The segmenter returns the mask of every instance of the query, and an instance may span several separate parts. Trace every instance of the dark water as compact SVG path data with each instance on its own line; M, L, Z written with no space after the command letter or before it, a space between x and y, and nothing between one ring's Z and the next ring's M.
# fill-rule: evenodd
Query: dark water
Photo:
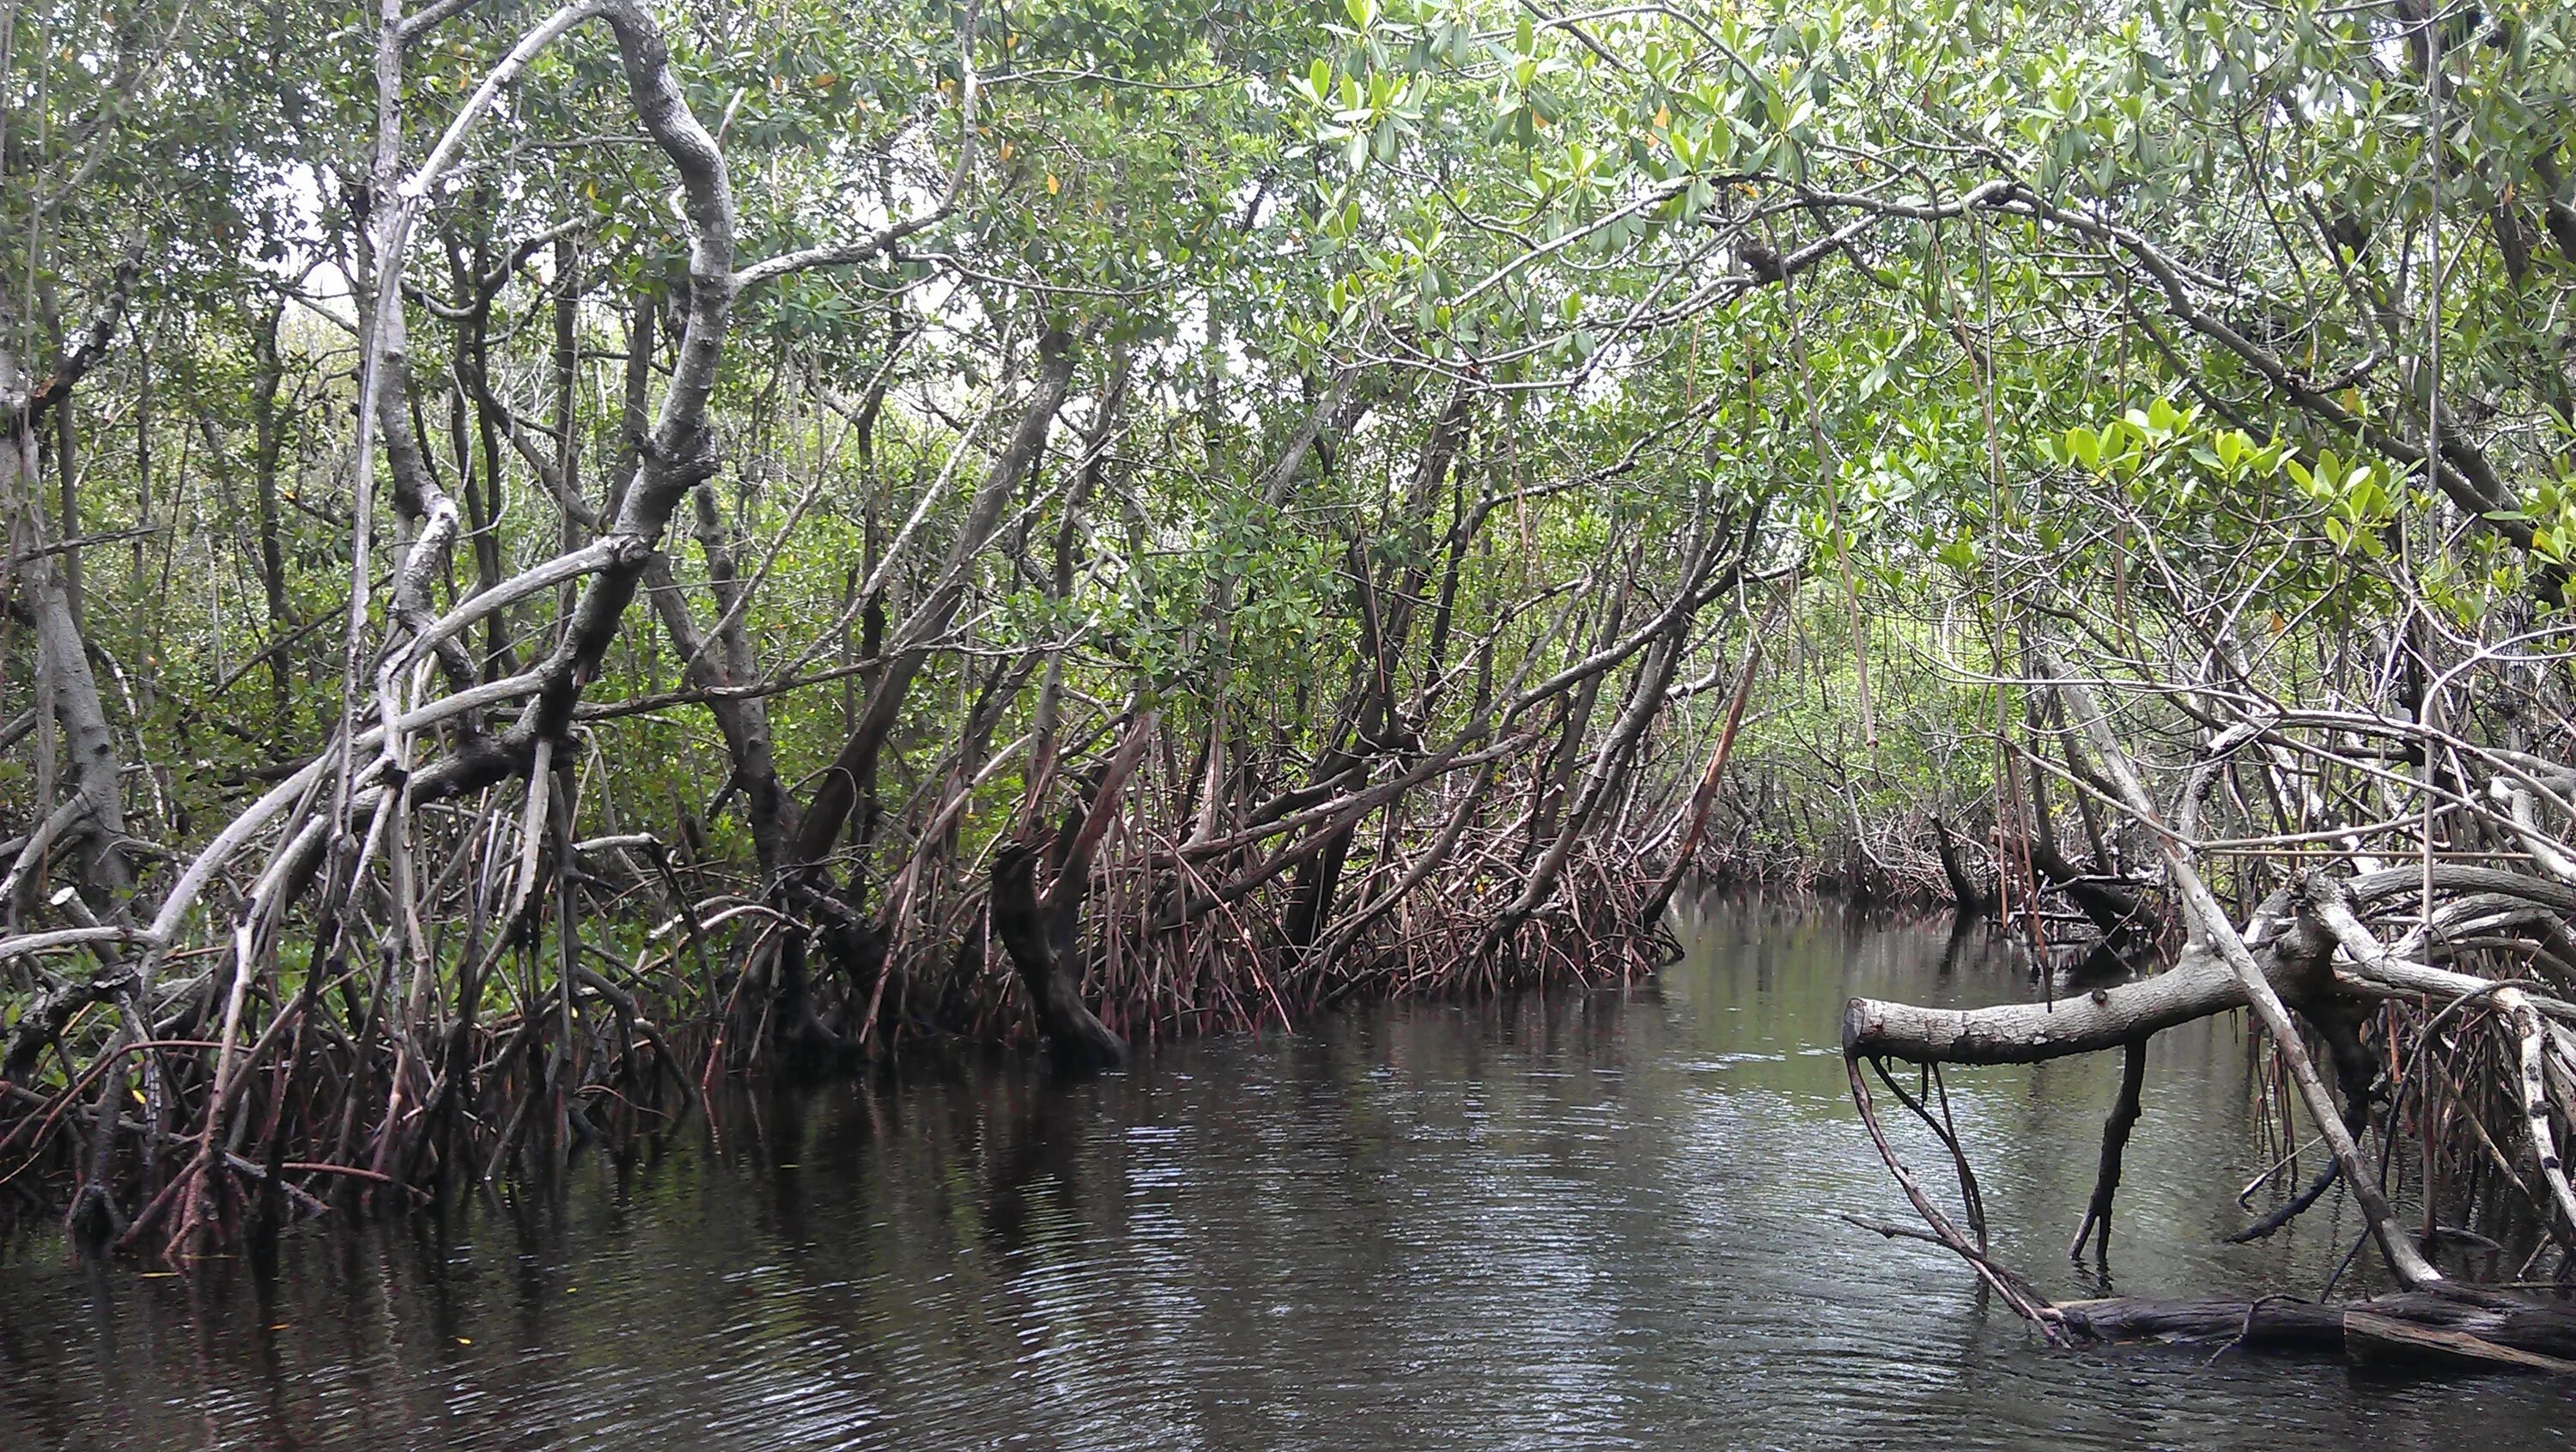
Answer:
M56 1242L19 1243L0 1265L0 1448L1557 1448L2567 1445L2576 1400L2537 1382L2387 1380L2316 1361L2218 1358L2203 1346L2070 1354L2043 1349L1939 1252L1851 1229L1834 1212L1911 1220L1854 1119L1833 1038L1849 993L1982 1002L2025 990L1991 959L1943 976L1938 935L1762 909L1727 909L1659 984L1620 995L1391 1008L1314 1025L1310 1033L1166 1048L1130 1074L1065 1089L1014 1068L744 1102L631 1171L590 1165L556 1204L292 1243L273 1283L227 1265L200 1280L78 1268ZM2257 1168L2238 1029L2221 1023L2159 1040L2121 1208L2116 1285L2134 1293L2315 1291L2358 1222L2336 1207L2263 1247L2224 1247L2234 1189ZM2117 1066L2109 1060L1957 1075L1953 1093L2008 1257L2062 1297L2096 1291L2065 1260Z

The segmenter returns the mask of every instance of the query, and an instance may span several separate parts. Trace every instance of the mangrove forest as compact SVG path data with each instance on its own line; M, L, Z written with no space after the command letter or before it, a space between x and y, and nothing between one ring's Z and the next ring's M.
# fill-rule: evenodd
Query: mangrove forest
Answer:
M1181 1094L1210 1132L1273 1125L1202 1164L1341 1162L1298 1115L1396 1075L1478 1085L1462 1134L1561 1091L1485 1055L1543 1051L1643 1086L1655 1053L1782 1076L1723 1115L1678 1083L1560 1173L1698 1123L1714 1156L1814 1155L1813 1298L1879 1280L2011 1333L2009 1363L2106 1367L2165 1353L2552 1381L2576 1362L2576 206L2576 9L2528 0L1813 0L1174 0L371 0L5 0L0 64L0 1243L127 1290L425 1225L500 1224L581 1177L753 1153L818 1116L885 1154L814 1197L970 1193L996 1247L1084 1209L1110 1140L1126 1170ZM1105 1444L1030 1406L1013 1417L1070 1445L1307 1445L1321 1430L1131 1421ZM1775 1013L1778 1037L1694 1049L1655 1014ZM1575 1445L1474 1420L1414 1423L1390 1445ZM1418 1220L1478 1182L1430 1140L1392 1158L1450 1176ZM1331 1263L1339 1212L1298 1202L1311 1264ZM1255 1214L1192 1233L1212 1245L1291 1232ZM2564 1403L2537 1402L2504 1440L2564 1435ZM1621 1003L1623 1052L1566 1046ZM1571 1210L1533 1189L1504 1245ZM943 1223L885 1207L850 1236ZM1657 1229L1653 1277L1696 1231ZM906 1160L954 1141L972 1173Z

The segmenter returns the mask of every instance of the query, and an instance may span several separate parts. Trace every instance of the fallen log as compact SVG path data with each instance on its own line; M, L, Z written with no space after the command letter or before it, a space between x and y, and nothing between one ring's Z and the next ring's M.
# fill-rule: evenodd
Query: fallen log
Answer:
M2155 1341L2218 1342L2243 1350L2342 1355L2371 1364L2576 1374L2576 1306L2536 1303L2491 1292L2452 1287L2441 1292L2402 1292L2345 1304L2322 1304L2285 1296L2250 1301L2113 1298L2060 1303L2046 1312L2073 1338L2104 1343Z
M1845 1052L1911 1061L1968 1065L2024 1064L2123 1047L2136 1038L2248 1005L2244 985L2214 952L2197 944L2185 948L2169 970L2143 979L2049 1002L2017 1003L1962 1010L1863 998L1849 999L1841 1028ZM2372 999L2416 994L2446 1000L2495 986L2486 979L2398 958L2376 947L2349 917L2349 904L2388 896L2391 883L2410 889L2420 880L2413 868L2341 880L2320 877L2286 887L2264 902L2247 934L2247 945L2272 988L2289 1006L2303 1010L2334 997ZM2509 879L2524 896L2555 892L2555 885L2478 869L2442 868L2435 879L2446 891L2487 886L2490 879ZM2528 1001L2542 1016L2563 1020L2576 1016L2576 1006L2534 994Z
M1840 1043L1847 1054L1959 1065L2026 1064L2114 1049L2162 1030L2245 1006L2245 989L2215 956L2194 952L2166 972L2144 980L2045 1003L2019 1003L1972 1009L1941 1008L1855 997L1846 1004Z
M2024 1064L2123 1047L2171 1027L2248 1005L2247 987L2214 951L2197 944L2185 949L2171 969L2141 980L2056 1000L1960 1010L1854 997L1847 1004L1840 1037L1845 1054L1960 1065ZM2265 902L2247 944L2273 991L2294 1007L2338 990L2330 963L2336 940L2303 911L2299 894L2286 888Z

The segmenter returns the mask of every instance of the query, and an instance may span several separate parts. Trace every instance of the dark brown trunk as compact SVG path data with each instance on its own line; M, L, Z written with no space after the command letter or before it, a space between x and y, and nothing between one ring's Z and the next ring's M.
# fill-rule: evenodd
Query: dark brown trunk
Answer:
M1036 868L1043 855L1037 844L1023 840L1008 844L995 855L990 902L991 923L1017 968L1050 1053L1060 1065L1073 1068L1101 1068L1124 1062L1126 1042L1097 1018L1081 999L1080 910L1088 893L1092 862L1126 786L1155 731L1157 717L1150 710L1130 719L1086 809L1068 820L1063 835L1065 850L1055 882L1041 899L1036 886Z

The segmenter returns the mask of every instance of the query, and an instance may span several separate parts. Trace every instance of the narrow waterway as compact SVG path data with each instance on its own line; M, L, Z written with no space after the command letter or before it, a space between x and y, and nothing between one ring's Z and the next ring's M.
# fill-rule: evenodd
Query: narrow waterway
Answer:
M1126 1073L1064 1087L1016 1065L743 1100L630 1166L585 1164L554 1203L290 1242L274 1278L234 1265L194 1278L78 1266L57 1240L20 1240L0 1259L0 1448L1459 1448L2002 1447L2568 1445L2576 1398L2538 1381L2397 1379L2188 1346L2070 1353L2045 1350L1939 1251L1854 1230L1836 1212L1911 1221L1854 1117L1834 1038L1852 993L1973 1004L2033 991L1995 956L1946 965L1941 933L1769 906L1712 909L1682 963L1626 993L1374 1008L1273 1035L1166 1046ZM2315 1292L2358 1226L2348 1206L2327 1205L2267 1245L2226 1247L2235 1191L2258 1167L2240 1027L2227 1021L2159 1039L2120 1207L2115 1288L2139 1294ZM1984 1182L2001 1254L2062 1297L2099 1292L2066 1258L2118 1066L2111 1060L1955 1074L1952 1095Z

